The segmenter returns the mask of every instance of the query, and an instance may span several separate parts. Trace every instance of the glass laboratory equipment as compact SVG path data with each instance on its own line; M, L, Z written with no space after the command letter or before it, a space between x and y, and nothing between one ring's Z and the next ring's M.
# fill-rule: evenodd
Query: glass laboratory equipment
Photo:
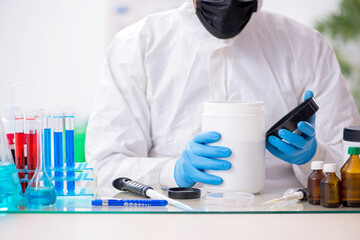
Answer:
M320 183L320 204L325 207L332 208L336 208L340 206L340 179L336 176L335 172L337 171L337 165L335 164L325 164L323 168L324 173L325 171L325 175L323 178Z
M350 156L347 161L341 169L341 183L340 190L342 201L342 205L348 207L360 207L360 160L359 156L360 152L360 147L349 147L348 152Z
M57 170L55 172L55 177L57 178L61 178L65 175L63 175L63 171L58 169L60 169L64 167L63 159L63 113L64 112L60 111L58 112L54 112L53 117L53 121L54 127L53 131L54 141L54 165ZM56 190L59 195L63 195L64 193L64 183L65 182L56 180L55 182L55 186Z
M27 142L27 166L28 174L28 178L30 181L32 177L36 168L36 128L35 123L36 125L36 119L35 121L36 116L34 111L27 111L25 115L25 124L26 128L25 130Z
M7 208L16 206L21 200L23 196L22 194L22 190L17 172L12 155L9 148L7 139L5 133L4 127L1 120L0 123L0 208Z
M25 145L24 120L24 116L23 112L19 111L20 112L16 112L14 116L15 122L15 160L16 168L21 171L17 172L21 181L22 179L21 185L23 190L23 194L25 191L27 186L27 182L22 180L26 179L25 167L26 169L25 156Z
M36 170L26 190L25 195L25 200L28 205L41 206L51 205L55 203L57 195L56 196L56 191L54 186L50 180L45 170L44 157L44 146L43 142L44 138L43 117L43 112L39 111L37 114L36 127L37 148L36 155L37 155L36 159L37 161L36 166Z
M51 125L51 113L47 112L45 112L43 120L44 120L44 160L45 166L46 168L50 168L52 165L52 151L51 147L52 139L51 134L52 130Z
M66 166L69 167L74 168L75 166L75 155L74 134L74 112L70 111L66 111L68 112L65 112L65 130L66 160ZM67 189L69 194L74 194L75 192L75 182L73 181L67 181ZM67 177L72 178L75 176L75 172L72 170L68 171L67 172Z
M307 180L308 196L308 202L313 205L320 205L320 183L324 176L325 176L322 169L323 169L324 162L322 161L313 161L311 164L311 168L313 171L310 175Z

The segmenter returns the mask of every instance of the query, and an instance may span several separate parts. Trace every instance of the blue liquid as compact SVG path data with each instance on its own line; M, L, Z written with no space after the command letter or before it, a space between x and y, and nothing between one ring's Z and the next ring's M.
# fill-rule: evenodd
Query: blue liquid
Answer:
M67 167L74 167L75 165L75 159L74 139L74 130L65 130L66 146L66 163ZM67 181L67 191L73 193L75 190L75 182L73 181ZM75 176L75 172L73 171L68 171L67 173L67 177L73 177Z
M44 130L44 148L45 166L46 168L50 168L51 166L51 129L49 128L45 129Z
M8 163L4 163L0 162L0 207L12 207L18 205L22 198L22 191L20 183L16 169L14 164Z
M54 132L54 162L55 168L59 167L63 167L63 133L61 132ZM61 195L63 194L64 184L64 182L62 181L55 181L55 188L57 192ZM55 171L55 177L63 177L63 172L61 171Z
M25 197L26 202L28 205L43 206L51 205L55 203L57 195L55 189L52 187L38 187L37 189L30 187L26 188Z

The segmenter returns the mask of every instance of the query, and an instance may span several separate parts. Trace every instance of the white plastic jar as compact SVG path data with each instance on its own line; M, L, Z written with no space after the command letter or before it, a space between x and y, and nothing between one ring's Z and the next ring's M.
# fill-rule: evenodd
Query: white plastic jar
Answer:
M351 147L360 147L360 126L356 126L352 127L344 128L343 135L343 163L345 163L348 159L350 156L348 153L348 148Z
M231 156L225 160L231 161L232 166L230 170L222 171L206 170L210 174L216 175L224 179L221 185L204 185L207 191L212 192L220 192L239 191L251 193L258 193L263 189L265 182L265 130L264 103L259 101L240 101L238 102L205 102L202 118L202 132L211 131L219 132L222 136L220 140L212 145L222 146L230 148L232 152Z

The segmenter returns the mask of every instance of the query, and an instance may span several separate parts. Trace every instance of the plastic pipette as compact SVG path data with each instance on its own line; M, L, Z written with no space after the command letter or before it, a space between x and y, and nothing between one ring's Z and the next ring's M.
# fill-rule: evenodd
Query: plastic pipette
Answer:
M304 188L300 189L296 192L289 195L285 195L280 198L276 198L266 202L265 202L260 205L272 204L283 201L297 200L306 201L307 199L307 188Z
M184 210L187 211L192 211L194 210L190 207L180 202L167 197L162 194L158 192L157 192L150 187L141 183L134 181L128 178L119 178L113 181L113 186L118 190L131 192L142 196L151 198L156 199L160 199L167 200L169 204Z

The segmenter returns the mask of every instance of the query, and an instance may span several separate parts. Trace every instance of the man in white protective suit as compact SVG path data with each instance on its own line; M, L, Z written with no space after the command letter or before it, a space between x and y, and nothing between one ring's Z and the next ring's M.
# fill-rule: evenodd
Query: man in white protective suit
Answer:
M211 100L259 100L265 103L267 129L302 101L314 95L321 106L315 117L298 124L298 128L302 134L298 135L284 129L279 131L280 138L273 136L268 139L266 145L266 186L295 187L306 184L306 180L311 171L311 162L317 160L342 165L342 129L346 127L360 124L359 114L342 74L334 52L321 34L286 17L261 10L263 0L185 0L184 4L178 9L151 15L119 32L110 46L101 77L92 113L88 125L86 141L86 159L95 163L99 187L111 187L112 180L125 176L152 186L189 187L197 183L222 184L222 178L204 172L204 170L226 170L231 168L231 163L225 159L231 155L231 150L225 146L211 146L207 144L218 141L222 135L215 132L201 133L201 116L203 102Z

